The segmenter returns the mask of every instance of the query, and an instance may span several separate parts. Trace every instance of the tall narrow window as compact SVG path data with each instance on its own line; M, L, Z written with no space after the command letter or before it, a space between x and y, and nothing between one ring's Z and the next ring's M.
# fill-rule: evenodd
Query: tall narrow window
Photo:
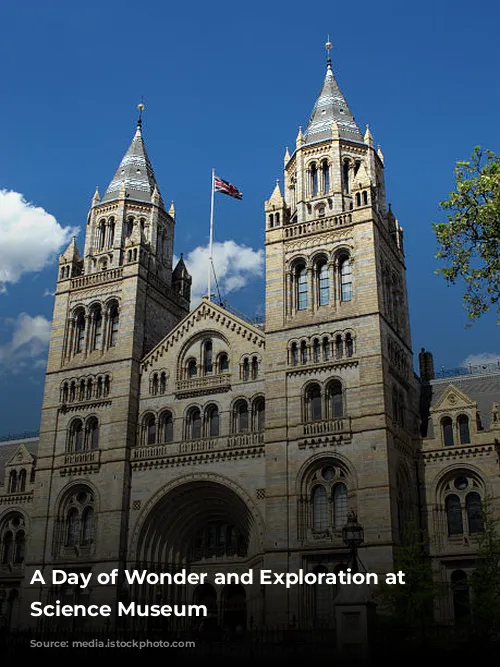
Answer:
M349 162L347 159L343 161L342 176L342 181L344 193L349 194L350 190L349 179Z
M321 390L319 385L315 384L308 387L306 395L306 417L307 421L320 421L322 418L322 405Z
M251 371L252 379L257 379L258 375L258 362L257 357L253 357L252 360Z
M451 576L451 580L453 595L453 604L455 625L459 626L465 623L469 626L470 620L470 602L469 587L466 573L460 570L455 570Z
M80 519L78 511L76 508L72 508L69 512L67 518L67 541L66 539L67 546L74 546L79 544L80 538Z
M87 439L87 448L93 450L98 449L99 445L99 426L98 421L95 417L89 420L87 427L88 432Z
M338 333L335 339L335 358L340 360L343 356L343 344L342 335Z
M108 247L110 247L113 245L115 232L115 223L113 218L110 218L109 224L108 243Z
M463 534L463 522L461 506L459 497L454 494L447 496L445 503L448 527L448 533L450 536Z
M467 494L466 499L466 509L469 534L479 533L483 532L484 528L483 523L483 516L481 498L477 492L472 492Z
M322 162L323 184L323 191L326 195L330 190L330 169L327 161L326 160Z
M457 419L459 428L460 442L462 444L470 444L470 439L469 420L466 415L460 415Z
M84 313L80 312L76 319L76 334L75 349L75 353L79 353L83 352L84 347L85 343L85 326L86 322Z
M201 412L197 407L191 410L189 421L190 429L190 436L193 440L202 438L202 425Z
M301 265L303 266L297 268L296 276L297 284L297 309L302 310L307 309L308 301L308 293L307 274L307 270L305 265Z
M343 392L342 385L339 380L334 380L328 385L327 394L329 417L331 419L338 419L342 417L344 408L343 403Z
M22 493L25 492L26 488L26 471L25 469L21 469L19 473L18 484L18 492Z
M196 377L197 373L197 364L195 359L190 359L187 366L187 373L190 378Z
M98 233L98 250L102 250L104 247L105 242L106 228L105 222L104 220L100 222Z
M321 351L320 344L318 339L314 339L313 344L313 359L314 363L319 363L321 359Z
M330 292L329 275L328 264L324 261L319 263L317 267L317 281L319 294L318 295L318 301L320 306L328 305L330 298Z
M3 540L3 547L2 564L8 564L12 561L14 550L14 541L13 532L9 531L5 533Z
M227 373L229 370L229 361L228 356L226 353L222 353L219 357L219 373Z
M323 351L323 357L324 361L328 361L330 358L330 344L329 340L326 336L324 339L323 337L323 345L322 343Z
M82 421L78 419L73 421L71 425L70 436L70 450L76 452L83 451L83 444L84 437L83 426Z
M204 374L207 375L212 374L213 370L213 363L212 359L213 353L213 348L212 341L205 341L204 346Z
M152 445L156 443L156 421L154 415L149 415L145 418L144 425L144 440L146 445Z
M110 336L109 343L110 347L116 346L118 337L119 321L119 314L118 307L116 304L111 307L110 314Z
M347 488L344 482L334 485L333 492L334 522L334 526L335 530L341 530L347 521L348 507L348 501Z
M312 163L310 168L311 180L311 193L313 197L317 196L318 194L318 172L316 163Z
M354 347L352 335L349 333L347 333L345 339L346 356L348 357L352 357L354 352Z
M235 429L236 433L244 433L248 432L249 428L249 421L248 406L246 401L242 400L237 403L235 410Z
M441 422L443 438L444 446L453 446L454 442L453 423L451 417L444 417Z
M312 497L313 521L313 529L316 531L322 531L327 530L329 526L328 515L328 502L326 490L323 486L318 486L313 490Z
M302 341L301 344L301 362L302 364L306 364L308 360L308 353L306 341Z
M83 515L82 540L82 544L86 546L91 545L94 540L94 512L91 507L87 507L84 511Z
M255 418L256 422L255 426L257 431L262 432L265 426L265 402L263 398L261 398L256 401L255 406Z
M352 270L350 258L346 257L340 262L340 287L341 301L344 302L350 301L352 298Z
M242 378L244 381L248 381L250 377L250 366L249 359L245 358L243 363L242 374Z
M295 367L298 363L298 348L297 343L293 342L291 348L291 364Z
M25 543L26 545L25 533L22 531L18 531L15 538L15 547L14 564L20 565L24 562L25 556Z
M156 372L153 376L152 380L151 393L155 396L158 392L159 386L159 382L158 375Z
M94 350L99 350L101 346L102 336L102 328L103 320L101 310L99 306L94 312L94 326L92 348Z
M163 394L165 393L166 389L166 373L164 372L162 372L160 376L160 393Z
M162 442L173 442L173 420L172 413L168 411L164 413L161 417L160 426L160 437Z
M207 409L208 433L208 437L219 437L219 412L217 406L212 406Z

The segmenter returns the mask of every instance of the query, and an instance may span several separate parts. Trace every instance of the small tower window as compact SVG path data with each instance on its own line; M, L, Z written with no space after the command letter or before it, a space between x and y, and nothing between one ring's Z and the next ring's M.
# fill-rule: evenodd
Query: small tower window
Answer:
M105 222L106 221L102 220L99 225L98 236L98 249L99 251L103 249L105 244L106 226Z
M219 373L227 373L229 370L229 361L228 356L226 353L222 353L219 357Z
M342 384L338 380L334 380L329 384L327 392L328 408L328 417L331 419L340 419L343 415L343 393Z
M101 346L102 336L102 328L103 320L101 310L99 306L94 312L94 326L92 350L99 350Z
M219 437L219 412L217 406L210 406L207 411L208 431L208 437Z
M330 190L330 168L328 163L325 159L322 164L323 186L323 190L324 194L327 194Z
M115 225L114 218L110 218L109 222L108 243L108 247L110 247L113 245L115 232Z
M307 271L306 267L307 266L303 265L299 267L298 266L296 275L297 283L297 310L303 310L307 309L308 301L308 292Z
M75 353L80 353L83 351L85 342L85 326L86 322L84 313L80 313L77 318L76 323L76 340Z
M295 367L298 363L298 348L297 343L293 342L291 348L291 364Z
M318 295L318 301L320 306L328 305L330 296L329 274L327 262L323 261L318 264L317 269Z
M348 332L345 337L345 341L346 355L348 357L352 357L354 352L354 345L352 335Z
M311 188L311 192L313 197L317 196L318 194L318 172L316 163L312 163L310 168Z
M349 179L349 160L345 159L343 162L342 168L343 184L343 189L345 194L349 194L350 190Z
M363 191L362 195L363 201L363 205L367 205L368 203L368 196L367 191Z
M115 303L110 310L110 341L109 343L110 347L116 346L118 337L119 319L119 314L118 307Z
M249 359L245 358L243 362L242 373L242 377L243 381L248 381L250 377L250 368Z
M340 264L341 292L341 301L344 302L350 301L352 298L352 271L351 262L349 257L345 257Z

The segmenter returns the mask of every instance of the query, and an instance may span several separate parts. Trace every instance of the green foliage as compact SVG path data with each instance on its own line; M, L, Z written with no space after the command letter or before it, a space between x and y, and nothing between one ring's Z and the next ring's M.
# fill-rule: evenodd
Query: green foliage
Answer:
M436 258L444 261L448 265L436 272L441 273L449 284L455 284L459 278L465 283L464 306L470 320L474 321L500 301L500 157L488 150L484 151L476 145L469 161L458 161L455 170L456 190L450 194L448 199L440 203L441 208L448 211L447 217L448 221L433 224L439 248ZM496 310L500 314L500 304Z
M426 546L423 533L413 521L406 525L403 536L402 543L396 555L396 569L403 571L405 584L390 585L383 583L380 590L379 605L379 610L391 617L391 622L400 626L413 626L431 623L433 618L433 603L445 594L445 589L439 583L434 580L431 561L426 552Z
M484 529L479 544L478 559L476 567L470 578L470 583L472 595L472 608L476 629L490 636L498 636L500 632L500 537L498 529L498 520L494 519L491 506L487 503L483 505L483 521Z

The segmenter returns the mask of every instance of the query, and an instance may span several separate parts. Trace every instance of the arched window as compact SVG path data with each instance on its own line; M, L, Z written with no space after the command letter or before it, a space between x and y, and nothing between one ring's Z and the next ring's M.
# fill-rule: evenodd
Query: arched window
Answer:
M340 291L341 301L344 302L350 301L352 298L352 271L351 262L349 257L345 257L339 262L340 276Z
M341 530L347 521L348 509L348 499L347 488L344 483L338 483L333 488L333 498L332 496L334 514L333 523L335 530Z
M190 378L196 377L197 373L197 363L195 359L191 359L188 361L187 368L187 373Z
M221 353L219 356L219 373L225 373L229 372L229 362L228 355L225 353Z
M298 365L298 347L296 342L293 342L291 348L291 364L294 366Z
M132 218L128 218L125 227L125 234L127 238L131 236L133 229L134 223L134 219Z
M234 411L234 429L235 433L240 434L248 432L249 428L249 418L248 405L245 400L241 400L236 403Z
M188 414L187 426L188 434L187 432L188 439L194 440L202 438L202 423L201 412L199 408L195 407L190 410Z
M253 357L252 359L252 363L251 370L252 379L257 379L258 375L258 361L257 357Z
M330 190L330 168L328 163L325 159L322 163L323 186L323 190L324 194L327 194Z
M23 564L25 557L25 547L26 543L25 534L23 530L17 530L15 537L15 543L14 564L19 565Z
M160 442L173 442L173 417L171 412L167 411L162 414L160 418Z
M314 197L318 195L318 172L316 163L312 163L310 167L311 189L311 195Z
M324 336L322 345L323 351L323 357L324 361L328 361L330 358L330 342L328 338Z
M94 541L94 511L92 507L86 507L83 512L82 519L82 545L86 546L91 545Z
M480 495L476 492L469 492L466 497L466 509L468 528L469 534L480 533L484 532L483 517L482 504Z
M329 271L327 262L323 260L318 263L316 269L316 273L318 289L318 304L321 306L329 304L330 296L330 292Z
M107 374L104 378L104 383L103 394L104 396L108 396L110 391L110 376L108 375Z
M352 335L348 332L345 337L345 342L346 356L348 357L352 357L354 353L354 345Z
M93 392L93 382L91 378L90 377L87 381L86 388L86 400L90 400L92 398Z
M350 190L349 179L349 160L345 159L343 162L342 169L342 178L343 190L345 194L349 194Z
M325 487L321 486L316 486L313 490L312 494L313 528L314 531L324 531L329 528L328 509L328 501Z
M159 381L158 374L154 373L152 380L151 391L151 393L155 395L158 393L159 385Z
M264 398L258 398L255 402L254 406L255 418L254 426L254 430L260 432L264 431L265 425L265 402Z
M63 386L61 400L62 403L67 403L69 399L69 389L67 381Z
M93 417L88 420L87 425L87 449L94 450L99 448L99 424L97 418Z
M322 420L322 399L320 386L316 384L310 384L306 390L306 408L305 413L306 421L318 421Z
M333 380L328 384L327 393L328 419L340 419L343 415L343 395L342 384L337 380Z
M446 497L445 503L448 527L448 535L452 536L455 535L463 535L463 522L461 506L459 496L452 494Z
M465 415L460 415L457 420L459 429L460 443L463 444L470 444L470 439L469 418Z
M85 380L81 380L79 386L79 401L81 401L85 400L86 389L86 385Z
M271 214L269 216L269 225L272 229L274 222L274 216L275 215Z
M212 341L208 340L204 342L203 351L203 362L204 374L207 375L212 374L213 370L213 363L212 359L213 353L213 346Z
M306 364L308 360L308 353L306 341L302 340L304 341L301 341L300 351L301 361L302 364Z
M115 232L115 225L114 218L110 218L109 223L108 245L109 248L113 245Z
M112 347L116 346L118 337L119 321L119 312L117 304L113 304L110 309L109 313L110 323L110 329L109 346Z
M18 482L18 492L21 493L25 492L26 488L26 480L27 474L25 469L24 468L19 471Z
M453 446L454 442L453 423L451 417L444 417L441 421L442 432L443 440L445 446Z
M80 518L78 510L75 506L69 510L67 518L67 531L66 546L75 546L79 544L80 540Z
M160 393L163 394L165 393L166 389L166 373L164 372L162 372L160 376Z
M93 312L93 327L92 346L92 350L98 350L101 348L102 338L102 329L103 321L101 309L100 307L96 307Z
M307 309L308 303L308 291L307 270L305 265L299 265L296 270L296 302L298 310L303 310Z
M213 405L208 407L206 411L207 433L207 437L218 437L220 433L219 432L220 424L219 411L217 407Z
M321 352L320 343L318 339L314 339L313 344L313 359L314 363L319 363L321 360Z
M83 450L84 440L83 422L79 419L75 419L71 424L70 429L70 438L69 447L70 451L77 452Z
M12 470L9 477L9 493L16 493L17 489L17 472L16 470Z
M100 398L102 397L103 389L103 378L101 377L100 376L97 380L96 394L96 398Z
M250 368L249 359L245 358L243 362L242 373L242 377L243 381L248 381L250 377Z
M342 336L341 334L337 334L335 338L335 358L340 360L343 356L343 343Z
M6 531L3 536L2 543L2 551L3 549L2 558L2 564L8 564L13 561L14 549L14 537L12 531Z
M363 205L367 205L368 203L368 196L367 191L363 191L362 195L363 199Z
M15 565L19 566L23 564L25 559L25 546L26 542L25 523L24 519L19 513L15 512L6 516L0 525L0 547L1 563L4 565Z
M145 445L151 445L156 443L156 420L154 415L150 414L145 417L143 423L143 441Z
M106 221L102 220L99 225L98 236L98 249L99 251L103 249L104 247L105 241L106 227L105 222Z
M85 343L85 326L86 322L84 313L80 312L77 316L75 325L76 329L75 334L76 334L75 343L75 353L79 353L83 352Z
M356 206L358 206L358 208L361 204L361 197L359 192L357 193L356 194L356 198L355 196L356 202Z

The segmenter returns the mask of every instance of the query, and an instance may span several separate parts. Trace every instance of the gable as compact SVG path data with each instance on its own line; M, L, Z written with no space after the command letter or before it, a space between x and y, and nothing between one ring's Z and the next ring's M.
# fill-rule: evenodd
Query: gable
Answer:
M462 391L452 384L451 383L443 392L435 404L431 407L431 413L447 412L475 408L477 407L477 403L473 401Z
M29 453L25 445L21 444L14 452L14 454L6 461L5 466L6 467L18 466L23 465L30 465L33 463L34 459L33 455Z

